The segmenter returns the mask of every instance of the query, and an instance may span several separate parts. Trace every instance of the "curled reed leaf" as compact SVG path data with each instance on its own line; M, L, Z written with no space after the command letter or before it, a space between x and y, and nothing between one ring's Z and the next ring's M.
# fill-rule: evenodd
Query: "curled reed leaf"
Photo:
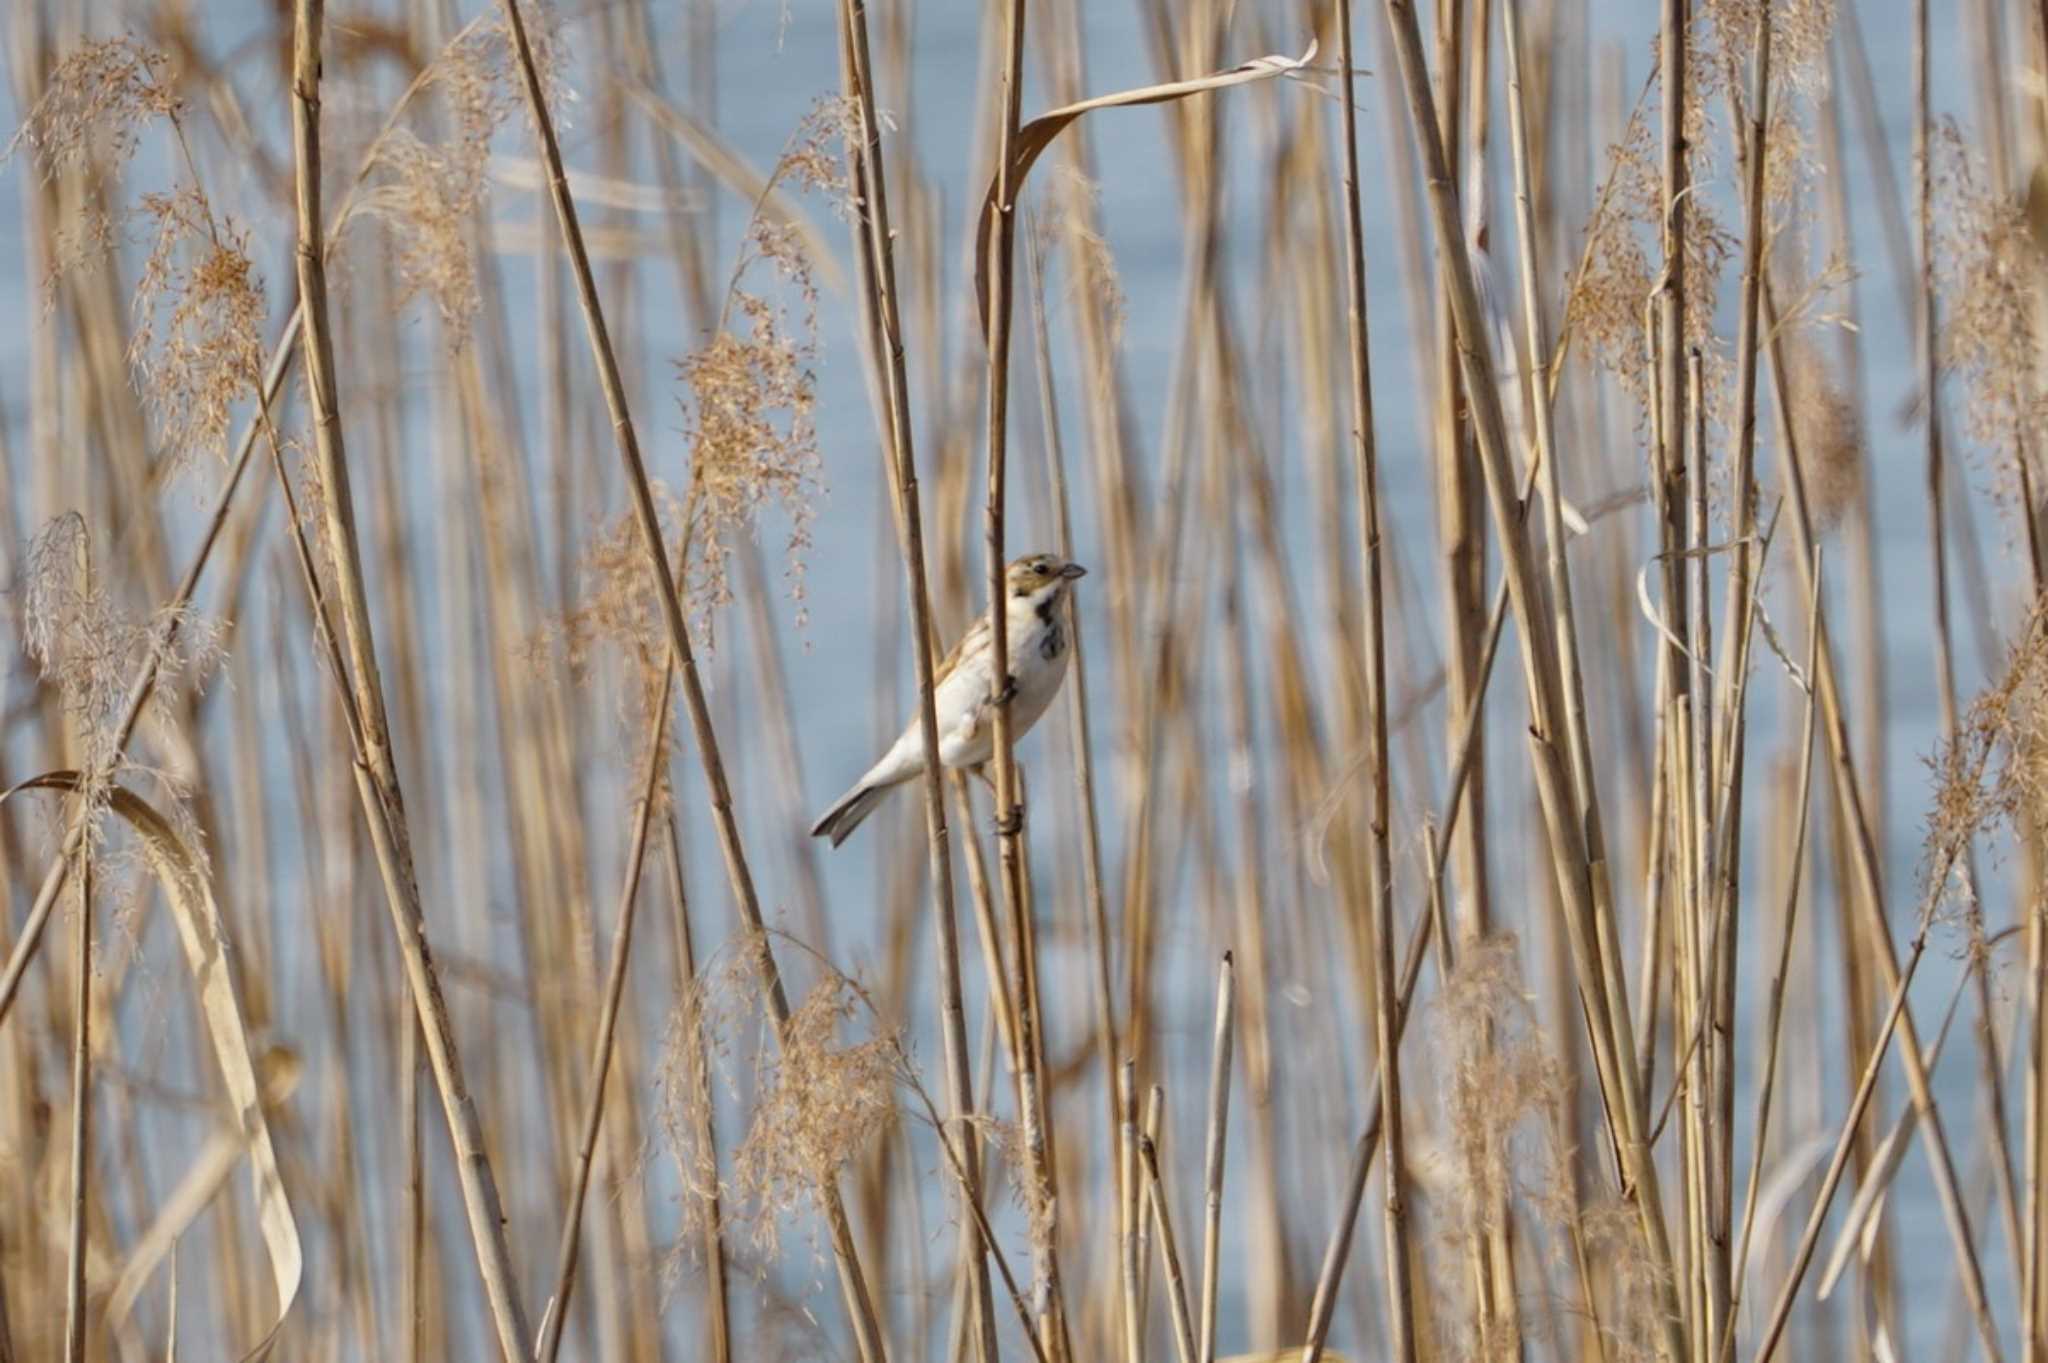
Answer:
M283 1183L264 1108L238 982L230 965L230 942L202 860L157 809L128 789L113 785L105 795L108 807L135 832L164 892L199 995L202 1016L233 1107L235 1125L249 1153L259 1227L269 1255L277 1302L277 1317L263 1337L241 1357L246 1361L264 1358L274 1344L296 1298L303 1273L303 1253L296 1223ZM0 803L23 791L39 790L91 796L90 779L78 771L58 770L35 776L0 794Z
M1311 66L1319 46L1314 40L1299 58L1271 55L1254 58L1232 68L1185 80L1155 84L1082 100L1039 115L1018 128L1012 151L1007 187L1013 202L1035 162L1066 128L1088 113L1106 109L1167 103L1240 85L1296 75ZM987 253L991 227L1003 181L1001 175L992 178L981 205L976 230L975 288L982 329L986 337L989 278Z

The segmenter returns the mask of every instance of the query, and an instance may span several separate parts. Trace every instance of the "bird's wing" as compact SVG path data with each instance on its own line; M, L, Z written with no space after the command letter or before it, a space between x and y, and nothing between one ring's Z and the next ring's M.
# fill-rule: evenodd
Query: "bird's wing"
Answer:
M973 623L953 646L935 668L933 679L935 686L944 682L960 665L968 657L978 650L985 651L989 646L989 619L984 615Z

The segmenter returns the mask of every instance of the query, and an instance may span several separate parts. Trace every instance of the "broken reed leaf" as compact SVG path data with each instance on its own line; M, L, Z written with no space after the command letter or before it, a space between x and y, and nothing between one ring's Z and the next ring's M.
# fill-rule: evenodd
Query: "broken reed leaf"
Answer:
M239 1357L246 1363L264 1358L274 1345L296 1299L303 1272L303 1253L296 1222L282 1179L265 1112L239 984L232 966L233 953L203 860L163 815L134 792L115 784L106 791L107 806L134 832L159 880L199 995L202 1017L231 1102L234 1126L248 1148L259 1229L269 1255L278 1315L262 1337ZM0 793L0 804L25 791L54 791L94 798L91 779L81 772L58 769L30 778Z
M1014 140L1007 187L1013 206L1033 165L1063 130L1085 115L1099 110L1166 103L1246 84L1296 75L1311 66L1319 48L1314 39L1299 58L1271 55L1253 58L1235 67L1186 80L1149 85L1083 100L1044 113L1019 126ZM988 337L989 248L990 230L1004 184L1001 173L991 179L981 205L976 226L974 283L983 337Z

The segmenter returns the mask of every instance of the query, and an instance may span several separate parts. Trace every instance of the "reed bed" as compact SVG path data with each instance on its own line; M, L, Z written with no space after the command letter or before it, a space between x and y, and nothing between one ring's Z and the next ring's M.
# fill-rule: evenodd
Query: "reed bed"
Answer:
M0 371L0 1359L969 1359L971 1363L2048 1358L2047 632L2038 455L2048 383L2048 7L2012 0L1445 0L719 4L66 5L15 0L6 10ZM1038 548L1085 562L1064 695L1028 736L999 704L987 782L929 769L838 851L805 835L817 808L905 724L936 754L935 673L1017 554Z

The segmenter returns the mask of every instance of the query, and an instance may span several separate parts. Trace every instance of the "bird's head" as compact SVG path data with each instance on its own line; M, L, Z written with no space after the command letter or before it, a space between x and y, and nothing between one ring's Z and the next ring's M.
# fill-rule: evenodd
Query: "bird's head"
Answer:
M1034 607L1048 600L1057 600L1076 580L1085 575L1087 570L1080 564L1066 561L1056 554L1036 553L1017 559L1008 566L1006 577L1007 594L1012 608L1025 606Z

